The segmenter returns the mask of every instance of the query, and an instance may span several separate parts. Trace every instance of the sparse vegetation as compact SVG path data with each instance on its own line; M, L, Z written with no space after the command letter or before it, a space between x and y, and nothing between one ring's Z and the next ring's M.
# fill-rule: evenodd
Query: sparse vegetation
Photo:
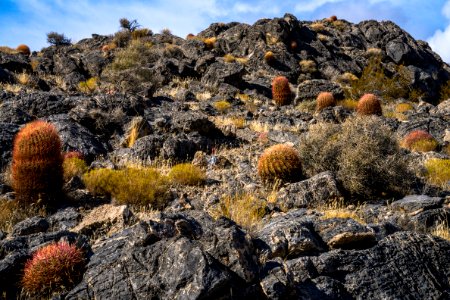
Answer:
M196 166L189 163L182 163L184 164L179 164L172 167L168 175L169 180L176 184L187 185L198 185L202 184L205 180L206 176L205 172Z
M225 62L227 63L231 63L236 61L236 58L231 54L227 54L223 57Z
M98 85L97 86L98 78L96 77L92 77L85 81L80 82L78 85L79 90L84 93L92 93L96 90Z
M317 32L321 32L325 31L325 25L323 23L319 22L315 22L311 24L310 27L313 31Z
M47 34L47 42L52 45L57 46L62 46L69 45L71 44L71 40L64 35L56 32L51 32Z
M85 259L83 251L74 245L64 241L50 244L36 251L33 255L31 259L26 262L22 281L22 285L25 291L29 296L42 297L49 297L54 293L67 291L74 287L81 279L85 266Z
M224 100L222 100L214 103L214 107L218 112L223 113L227 112L231 107L231 105L228 101Z
M207 38L203 39L204 45L205 43L206 48L210 50L214 48L216 43L217 39L216 37L209 37L211 38Z
M271 51L267 51L264 55L264 61L268 64L270 64L274 62L275 58L275 56L273 52Z
M347 119L342 125L326 123L319 123L311 126L308 134L303 137L300 143L299 151L304 171L308 177L327 170L334 172L338 180L351 197L362 199L369 199L407 193L411 185L415 181L415 177L407 167L407 163L400 154L397 142L389 128L382 124L381 120L374 116L361 118L361 117Z
M83 180L88 190L95 195L100 195L111 196L116 204L127 204L139 207L163 208L167 203L167 197L166 193L169 186L169 182L167 178L159 173L155 168L126 168L121 170L101 169L91 170L83 176Z
M334 98L333 94L329 92L322 92L317 96L316 103L316 110L319 111L327 107L331 107L336 105L336 101Z
M401 146L408 149L412 151L423 152L433 151L438 147L438 143L432 135L427 132L423 130L414 130L406 135L402 141Z
M432 158L425 161L426 175L428 180L432 185L436 185L441 187L446 190L450 190L450 159L444 159Z
M47 213L45 207L41 206L32 205L26 206L21 206L19 202L11 200L5 199L0 199L0 230L4 232L11 232L14 225L26 219L37 215L46 217Z
M120 27L125 30L132 32L133 32L138 28L140 27L136 19L131 21L126 18L121 18L119 21Z
M64 180L67 181L71 179L72 177L77 176L81 177L88 169L86 162L82 159L76 157L73 157L69 158L65 158L63 164L63 168Z
M299 63L301 70L302 73L314 73L318 70L317 69L315 61L311 60L301 60Z

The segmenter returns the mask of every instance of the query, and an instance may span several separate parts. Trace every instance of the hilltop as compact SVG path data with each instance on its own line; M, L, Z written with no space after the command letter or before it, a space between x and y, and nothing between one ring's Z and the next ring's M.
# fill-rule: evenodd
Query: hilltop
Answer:
M74 44L55 33L51 46L30 54L25 45L14 49L0 46L0 165L4 173L0 180L0 295L7 299L25 298L90 299L375 299L384 298L443 299L450 296L450 67L423 41L416 40L391 21L365 21L355 24L333 17L309 23L288 14L281 18L259 20L253 25L238 23L215 23L199 33L182 38L172 35L169 29L156 33L127 20L121 20L122 30L107 37L95 34ZM61 275L46 261L42 273L21 277L37 249L62 240L76 246L82 259L73 251L67 278L44 288L43 282ZM54 258L58 248L44 254ZM57 244L65 252L68 246Z

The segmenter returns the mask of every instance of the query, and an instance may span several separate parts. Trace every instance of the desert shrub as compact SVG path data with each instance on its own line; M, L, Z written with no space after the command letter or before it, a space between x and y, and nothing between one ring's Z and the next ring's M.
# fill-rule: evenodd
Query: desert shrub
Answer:
M160 208L166 205L166 194L169 185L166 177L161 175L156 169L150 168L126 168L121 170L99 169L90 171L83 176L83 180L88 190L95 195L102 195L111 196L117 204L128 204L136 206L149 206L153 208Z
M302 60L299 62L300 68L302 73L315 73L317 70L316 66L316 62L312 60Z
M131 21L126 18L121 18L119 21L120 27L125 30L132 32L133 32L138 28L140 27L136 19Z
M269 64L273 63L275 59L275 56L273 52L271 51L267 51L266 53L265 51L264 57L264 61Z
M202 184L205 180L206 176L205 172L198 167L193 165L189 163L181 163L183 164L178 164L172 167L168 174L169 180L176 184L187 185L198 185Z
M146 28L141 28L143 29L137 29L131 32L131 37L134 41L135 40L147 37L151 35L152 35L152 31L150 29Z
M209 37L211 38L207 38L203 39L204 44L207 49L213 49L215 46L217 39L216 37Z
M67 181L71 179L72 177L77 176L81 177L88 169L86 162L82 159L75 157L71 157L73 158L65 158L63 164L63 172L64 180Z
M63 154L64 161L65 159L76 158L84 160L84 156L81 152L77 151L70 151Z
M317 96L316 103L316 110L319 111L327 107L335 106L336 105L336 101L334 98L333 94L329 92L322 92Z
M54 32L49 32L51 33L47 33L47 42L52 45L59 46L70 45L72 41L63 34L58 33Z
M350 85L359 79L358 78L356 75L355 75L349 72L346 72L342 74L337 78L337 82L338 82L344 85Z
M272 97L276 104L276 105L280 106L290 104L292 97L293 96L290 88L288 79L286 77L282 76L278 76L273 79L272 84Z
M26 124L16 136L14 141L12 167L12 184L16 194L16 198L21 202L25 204L35 202L39 200L43 203L49 201L54 200L60 193L62 187L63 177L61 146L61 141L56 129L52 124L39 120Z
M337 102L337 105L343 106L345 108L352 110L356 110L358 103L358 101L356 100L349 99L345 99Z
M4 199L0 199L0 230L4 232L11 232L14 225L24 220L32 217L38 215L46 217L46 212L45 207L33 205L21 206L19 202L3 198Z
M401 146L408 149L412 151L423 152L433 151L438 147L438 143L432 135L427 132L423 130L414 130L407 134L401 142Z
M20 53L25 55L28 56L31 54L30 48L26 45L24 44L20 44L22 45L17 46L16 50Z
M98 85L97 84L98 79L97 77L93 77L91 78L87 79L89 80L79 82L78 87L79 90L84 93L93 93L96 89Z
M47 245L35 251L31 259L26 262L24 270L24 274L22 280L22 285L26 293L32 296L47 297L54 293L67 291L74 287L81 279L85 268L85 259L83 251L74 245L70 245L68 242L63 241Z
M408 111L410 111L414 109L413 105L410 103L400 103L395 106L395 112L400 113L404 113Z
M259 200L256 196L249 193L239 193L241 194L227 195L221 198L217 207L210 212L214 218L218 218L222 216L231 219L239 225L248 230L251 230L255 228L264 216L266 214L267 204L266 200Z
M416 177L407 169L407 164L400 152L394 135L387 126L386 127L378 117L349 118L342 124L319 123L311 126L309 132L303 136L300 142L299 151L303 166L303 170L308 177L327 170L332 171L336 176L338 181L350 197L367 199L396 195L402 195L408 192Z
M116 47L126 47L129 43L131 39L131 32L127 30L120 30L114 34L113 41L114 44L118 46Z
M266 149L260 157L258 161L257 171L261 179L266 183L289 182L294 182L299 180L302 176L302 166L300 158L297 152L293 147L283 144L278 144Z
M443 159L433 158L427 160L424 164L426 171L426 176L428 180L431 184L439 186L446 190L450 190L450 159Z
M310 26L313 31L317 32L321 32L325 31L325 27L323 23L319 22L315 22L310 25Z
M234 56L231 54L227 54L223 57L224 59L224 61L228 63L235 62L236 60L235 56Z
M337 21L333 21L332 24L333 27L342 32L343 31L347 28L347 24L344 21L340 20L335 20Z
M381 103L379 99L376 95L372 94L365 94L359 99L356 110L359 116L360 115L382 115L382 112Z
M215 109L221 113L225 113L227 111L231 108L231 104L227 101L226 100L222 100L220 101L216 101L213 105Z

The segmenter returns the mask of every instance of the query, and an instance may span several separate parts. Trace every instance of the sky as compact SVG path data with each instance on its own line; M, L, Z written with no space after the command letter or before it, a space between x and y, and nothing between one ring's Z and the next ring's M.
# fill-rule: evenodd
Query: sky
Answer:
M73 0L0 0L0 46L15 47L20 44L27 44L34 51L47 46L46 33L53 31L64 34L74 42L90 37L92 33L108 35L119 30L119 19L124 17L130 20L137 20L139 24L158 32L167 27L174 34L184 38L189 32L195 34L206 28L213 22L227 22L236 21L252 24L259 19L281 17L286 13L291 13L301 20L316 20L335 15L339 18L356 23L365 20L391 20L408 32L416 39L427 41L433 50L439 54L445 62L450 63L450 0L283 0L279 1L257 0L243 1L237 0Z

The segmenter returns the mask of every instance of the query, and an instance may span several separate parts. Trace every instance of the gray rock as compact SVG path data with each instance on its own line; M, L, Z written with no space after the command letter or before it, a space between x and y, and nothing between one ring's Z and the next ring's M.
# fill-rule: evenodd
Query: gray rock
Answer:
M402 211L408 213L416 212L420 210L426 210L441 207L445 199L438 197L432 197L425 195L408 195L402 199L395 201L391 203L391 207L393 210Z
M201 82L207 85L213 86L217 86L221 83L229 84L233 86L238 87L242 84L242 78L245 73L245 69L243 65L239 63L235 62L233 63L215 62L208 67L206 73L202 76Z
M71 207L61 210L47 218L49 224L52 231L56 231L69 230L77 225L81 220L81 215L75 208Z
M48 221L44 218L39 216L35 216L35 217L30 218L20 222L15 225L14 226L11 233L11 236L17 237L18 236L23 236L37 233L46 232L49 227L49 225Z
M316 175L306 180L289 184L281 189L278 194L277 202L280 206L288 209L308 207L315 207L326 204L336 199L341 196L341 194L337 187L336 179L331 172L327 171Z
M0 167L2 169L8 165L11 160L12 156L13 143L14 137L19 130L19 126L15 124L5 123L0 123Z
M336 99L339 99L343 97L343 91L341 87L337 84L327 80L315 79L313 80L308 80L299 84L297 88L296 95L296 99L295 97L294 103L298 103L302 101L309 100L315 100L320 92L331 92Z

